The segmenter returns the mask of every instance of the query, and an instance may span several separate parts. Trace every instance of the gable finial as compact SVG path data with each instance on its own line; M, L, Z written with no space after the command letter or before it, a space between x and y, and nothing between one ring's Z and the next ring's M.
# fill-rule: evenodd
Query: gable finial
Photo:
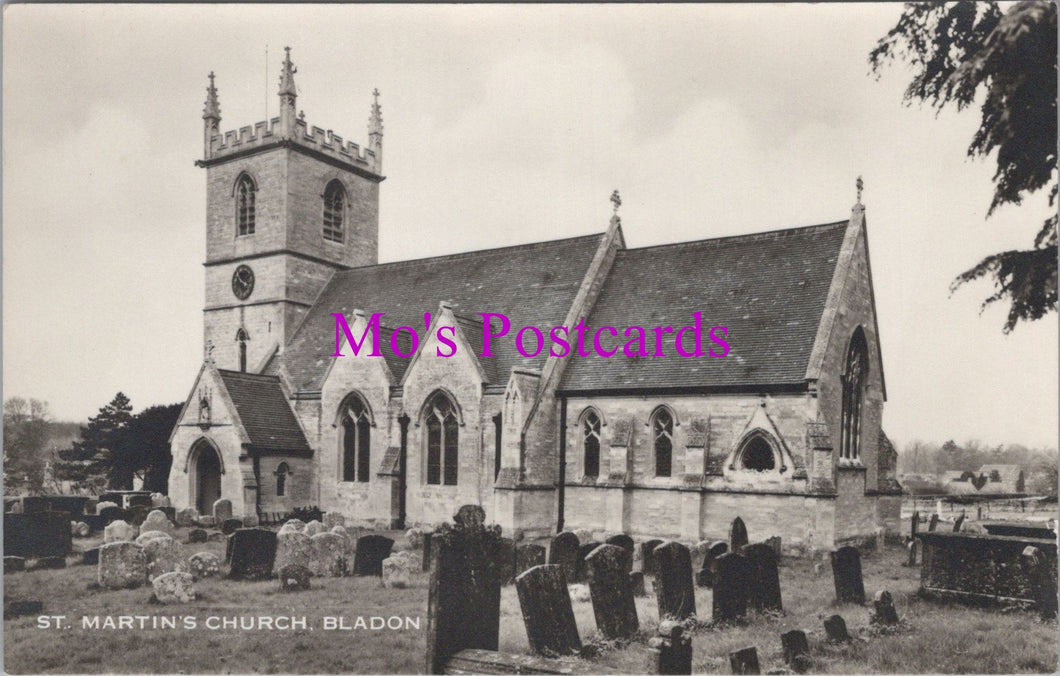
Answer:
M859 175L856 180L857 205L861 205L862 193L864 187L863 178Z
M209 80L209 85L207 89L207 96L204 107L203 115L203 119L210 120L220 120L220 111L219 104L215 82L215 73L211 71L208 76Z
M613 192L610 198L610 200L613 205L613 217L617 218L618 210L622 203L620 197L619 192L616 188Z
M212 354L215 346L212 340L207 340L205 347L204 362L208 364L214 364Z
M381 108L379 101L380 92L378 88L374 88L372 93L373 99L368 127L369 143L368 147L374 155L374 168L376 172L380 172L382 163L382 150L383 126Z

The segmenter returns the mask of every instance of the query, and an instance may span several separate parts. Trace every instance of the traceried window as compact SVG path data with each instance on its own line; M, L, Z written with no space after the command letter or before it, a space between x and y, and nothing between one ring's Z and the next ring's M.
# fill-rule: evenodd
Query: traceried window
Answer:
M747 439L737 455L737 464L739 469L757 471L773 471L776 467L776 459L773 448L769 442L760 434L756 433Z
M325 240L341 243L344 241L344 221L346 202L346 195L343 185L339 180L335 179L327 184L324 194L323 236Z
M369 482L370 466L370 431L371 423L365 403L357 394L351 394L344 401L340 409L341 416L342 456L342 480L348 482Z
M249 235L255 233L255 206L256 186L248 174L242 174L237 181L235 190L236 208L237 236Z
M458 431L459 425L454 404L446 394L440 391L433 394L428 401L424 413L427 441L427 484L457 485L458 468Z
M601 431L601 419L594 410L590 409L583 415L581 428L584 464L584 476L599 476L600 466Z
M655 466L655 477L670 477L672 473L673 438L674 421L670 412L665 408L659 408L652 417L651 425Z
M286 486L289 469L287 463L281 462L278 466L275 473L276 477L276 497L284 497L286 492Z
M236 341L238 345L239 359L239 370L242 372L246 372L247 368L247 343L249 340L249 335L244 329L240 328L237 332Z
M842 398L841 459L856 460L860 455L860 437L863 402L868 368L868 353L866 341L862 328L858 327L851 338L846 355L845 368L842 378Z

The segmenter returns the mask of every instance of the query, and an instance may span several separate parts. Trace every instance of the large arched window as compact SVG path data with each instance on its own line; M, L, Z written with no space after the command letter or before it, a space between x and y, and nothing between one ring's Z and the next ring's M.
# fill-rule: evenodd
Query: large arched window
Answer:
M281 462L278 466L275 472L276 478L276 497L284 497L286 493L286 485L289 472L289 468L286 462Z
M736 456L736 467L741 470L747 470L763 472L776 470L777 464L777 456L772 445L762 433L755 433L744 440Z
M238 345L239 361L239 370L242 372L246 372L247 368L247 343L249 340L249 334L242 328L237 330L236 341Z
M255 233L255 203L256 187L250 176L244 173L237 180L235 191L237 232L238 237Z
M424 421L427 433L427 484L457 485L458 469L458 433L459 425L454 404L445 393L438 391L429 398L424 410Z
M351 394L344 401L340 408L341 445L342 451L342 480L348 482L368 482L370 465L370 432L371 422L365 402L357 394Z
M652 444L655 461L655 477L670 477L672 473L673 440L674 422L672 414L665 408L659 408L653 415L651 420Z
M595 477L599 475L600 467L601 432L601 419L594 409L589 409L582 415L581 435L584 463L584 475Z
M344 221L346 202L346 195L344 187L339 180L335 179L327 184L323 197L324 204L323 219L323 236L325 240L342 243L344 239Z
M842 376L842 402L841 459L852 460L859 458L862 409L868 369L868 355L867 344L863 330L859 325L851 338L846 355L845 370Z

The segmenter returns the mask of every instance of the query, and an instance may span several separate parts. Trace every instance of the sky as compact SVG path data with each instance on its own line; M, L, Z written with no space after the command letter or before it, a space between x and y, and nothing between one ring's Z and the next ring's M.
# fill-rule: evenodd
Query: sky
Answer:
M193 165L202 155L202 109L208 72L215 71L225 131L277 115L277 79L284 46L290 46L306 121L365 145L372 89L379 87L385 128L380 213L381 262L602 232L609 225L611 191L621 191L623 233L632 247L838 221L849 217L857 176L862 176L888 400L883 427L900 447L913 439L1055 446L1057 438L1057 315L1002 333L1005 307L979 308L994 287L984 280L950 293L952 279L991 252L1028 247L1049 209L1043 194L987 217L995 162L966 155L979 114L902 104L910 71L900 63L875 78L866 56L901 14L901 4L548 6L6 5L3 28L3 395L45 399L56 419L85 420L121 390L140 408L185 400L203 357L202 318L205 248L205 171Z

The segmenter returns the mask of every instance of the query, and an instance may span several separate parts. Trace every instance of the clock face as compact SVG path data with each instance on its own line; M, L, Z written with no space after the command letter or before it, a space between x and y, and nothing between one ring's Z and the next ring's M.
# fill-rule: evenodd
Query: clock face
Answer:
M243 300L247 299L252 293L254 285L254 274L251 268L246 265L239 265L234 272L232 279L232 286L233 292L238 299Z

